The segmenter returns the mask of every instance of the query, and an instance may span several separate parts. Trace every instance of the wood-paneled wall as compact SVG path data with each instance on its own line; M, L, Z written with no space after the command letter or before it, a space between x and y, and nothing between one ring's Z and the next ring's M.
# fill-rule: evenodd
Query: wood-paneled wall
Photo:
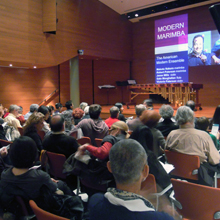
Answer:
M132 53L132 35L131 22L124 19L117 13L106 6L99 1L95 0L57 0L57 19L58 19L56 35L44 34L42 30L42 0L0 0L0 31L1 35L0 48L0 61L20 62L26 65L40 65L41 67L56 66L78 55L77 50L83 48L85 55L123 60L130 60Z
M209 6L205 6L192 9L157 17L143 20L141 22L133 24L133 49L132 72L132 77L136 79L137 83L155 83L155 68L154 45L154 24L155 20L178 15L186 13L188 14L188 32L192 33L209 30L215 30L216 28L208 9ZM200 92L200 101L202 105L209 106L216 106L220 104L220 95L219 97L220 89L220 65L215 66L193 67L189 67L189 82L200 83L204 85L204 88ZM141 103L145 96L139 96L136 100L137 103Z

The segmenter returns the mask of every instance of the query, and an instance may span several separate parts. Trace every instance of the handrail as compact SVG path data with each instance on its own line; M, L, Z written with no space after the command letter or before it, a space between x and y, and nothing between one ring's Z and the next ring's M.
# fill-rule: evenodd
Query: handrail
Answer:
M59 89L55 89L52 93L47 96L43 101L38 104L39 106L43 103L45 102L56 93L60 90Z

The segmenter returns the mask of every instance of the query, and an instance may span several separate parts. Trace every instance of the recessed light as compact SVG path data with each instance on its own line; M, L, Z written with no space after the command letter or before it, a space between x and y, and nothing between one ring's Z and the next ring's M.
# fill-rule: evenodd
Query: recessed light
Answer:
M138 17L138 14L135 14L135 17Z
M10 64L8 65L11 67L14 65Z
M35 65L33 68L37 68Z

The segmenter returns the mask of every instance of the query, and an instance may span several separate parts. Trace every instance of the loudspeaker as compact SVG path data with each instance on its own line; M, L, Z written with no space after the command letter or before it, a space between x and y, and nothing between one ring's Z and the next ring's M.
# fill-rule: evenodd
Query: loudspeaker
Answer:
M78 50L77 53L78 51L78 55L84 55L84 50Z
M209 10L211 14L215 24L218 30L218 31L220 35L220 4L216 4L211 6L210 5Z

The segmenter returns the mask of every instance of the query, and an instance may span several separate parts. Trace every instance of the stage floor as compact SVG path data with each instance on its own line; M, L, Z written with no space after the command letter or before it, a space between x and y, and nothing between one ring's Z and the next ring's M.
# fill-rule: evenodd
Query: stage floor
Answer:
M195 117L200 117L204 116L208 118L212 118L216 107L212 106L213 107L207 106L202 106L202 110L199 110L195 111ZM129 110L124 104L124 109L123 113L125 116L126 117L135 116L135 107L133 106L129 106ZM101 115L102 119L105 119L109 117L110 115L109 110L112 106L108 105L110 106L102 106L102 111ZM154 110L158 111L159 113L159 108L160 108L162 104L154 104ZM176 110L174 107L174 115L176 114Z

